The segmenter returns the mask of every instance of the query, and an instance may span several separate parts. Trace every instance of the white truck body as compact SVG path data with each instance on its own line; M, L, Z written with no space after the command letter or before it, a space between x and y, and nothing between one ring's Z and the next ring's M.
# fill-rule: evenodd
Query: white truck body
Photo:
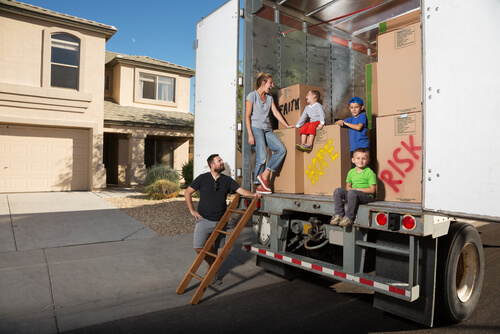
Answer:
M276 87L281 88L298 83L322 87L327 118L332 120L346 110L346 101L353 96L364 96L365 65L377 60L369 52L364 54L353 49L353 42L375 51L379 22L420 9L422 33L422 160L422 203L410 203L377 201L359 208L357 221L351 230L327 224L334 206L332 197L289 194L274 194L263 197L257 227L261 245L245 245L247 250L257 255L257 264L277 272L283 267L297 267L350 283L371 288L375 291L374 306L429 326L433 326L434 312L439 304L448 320L463 321L473 312L481 291L484 262L481 241L475 228L456 219L467 219L500 222L500 208L495 201L500 197L500 181L493 172L500 163L496 145L500 137L495 120L500 109L500 86L495 83L500 70L496 56L500 50L499 36L500 21L495 18L500 11L499 0L482 0L473 4L465 0L446 2L435 0L368 0L354 1L246 0L244 4L243 65L243 99L251 92L258 72L271 72ZM242 186L250 190L253 168L252 153L243 124L242 166L236 166L237 102L238 32L240 1L231 0L197 24L195 135L195 177L204 171L208 154L219 153L228 164L229 175L235 177L237 168L242 170ZM303 251L314 236L321 241L320 249L330 253L342 249L341 261L321 259ZM303 29L285 36L280 32L293 30L279 22L282 14L303 21ZM307 26L320 24L328 31L327 40L308 34ZM406 215L416 219L416 228L406 231L400 222ZM328 23L323 22L364 8L371 9ZM349 46L345 47L332 42L331 35L349 41ZM391 222L381 227L375 219L380 212ZM368 252L375 252L375 263L370 262ZM267 18L258 17L264 7ZM372 263L375 271L369 272Z

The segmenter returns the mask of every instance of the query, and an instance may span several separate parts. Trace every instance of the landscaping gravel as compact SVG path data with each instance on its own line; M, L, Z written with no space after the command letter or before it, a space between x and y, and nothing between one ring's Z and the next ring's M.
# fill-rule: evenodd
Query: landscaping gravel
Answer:
M160 236L189 234L194 232L195 223L195 219L190 213L188 209L183 196L169 199L159 200L150 200L144 195L137 195L133 196L109 198L105 198L109 203L122 210L130 216L141 222L156 232ZM193 204L196 210L199 200L199 198L193 198Z

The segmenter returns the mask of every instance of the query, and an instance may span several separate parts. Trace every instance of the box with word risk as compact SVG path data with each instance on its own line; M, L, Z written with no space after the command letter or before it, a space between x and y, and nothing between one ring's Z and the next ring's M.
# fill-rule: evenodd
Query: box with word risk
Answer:
M333 196L334 189L340 187L345 187L347 174L350 169L350 155L349 134L348 129L335 125L329 125L320 130L317 130L312 150L304 153L304 194L329 196Z
M387 116L377 118L377 151L378 173L377 196L378 200L421 203L422 175L422 112L401 115Z
M284 193L301 194L304 192L303 161L304 153L296 149L295 145L300 143L300 128L290 128L273 131L282 142L287 150L286 156L282 164L274 174L274 193Z

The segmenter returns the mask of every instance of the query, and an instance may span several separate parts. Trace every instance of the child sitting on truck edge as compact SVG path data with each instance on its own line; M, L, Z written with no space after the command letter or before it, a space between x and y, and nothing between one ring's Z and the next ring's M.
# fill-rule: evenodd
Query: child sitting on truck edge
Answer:
M310 151L312 147L316 133L316 128L322 129L325 124L325 114L323 106L318 102L320 99L320 92L316 90L312 90L307 93L306 97L306 101L308 104L305 108L299 120L296 125L297 128L301 128L300 135L301 133L301 144L297 144L296 148L301 151ZM307 118L309 118L309 122L305 123Z
M350 145L351 159L353 156L353 152L358 148L365 148L369 149L369 141L367 133L367 129L368 121L364 109L363 100L358 97L354 97L348 101L348 105L351 112L352 116L343 120L337 120L334 124L347 127L349 128L349 135ZM355 163L351 163L351 168L355 167Z
M359 204L366 204L373 200L374 195L376 191L376 174L367 166L370 160L369 155L369 150L366 148L357 148L353 153L352 162L357 166L349 171L346 180L346 188L337 188L334 192L334 196L335 214L330 223L331 225L348 226L353 224L358 208ZM344 201L347 201L348 208L346 214L344 211Z

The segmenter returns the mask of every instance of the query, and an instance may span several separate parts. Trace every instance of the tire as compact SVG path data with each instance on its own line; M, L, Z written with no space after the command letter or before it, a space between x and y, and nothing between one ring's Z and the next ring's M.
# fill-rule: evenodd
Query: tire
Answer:
M473 312L479 300L483 283L484 273L484 254L480 237L477 231L472 225L465 223L455 223L450 226L449 233L438 240L437 295L437 306L436 310L438 314L443 320L457 323L466 320Z

